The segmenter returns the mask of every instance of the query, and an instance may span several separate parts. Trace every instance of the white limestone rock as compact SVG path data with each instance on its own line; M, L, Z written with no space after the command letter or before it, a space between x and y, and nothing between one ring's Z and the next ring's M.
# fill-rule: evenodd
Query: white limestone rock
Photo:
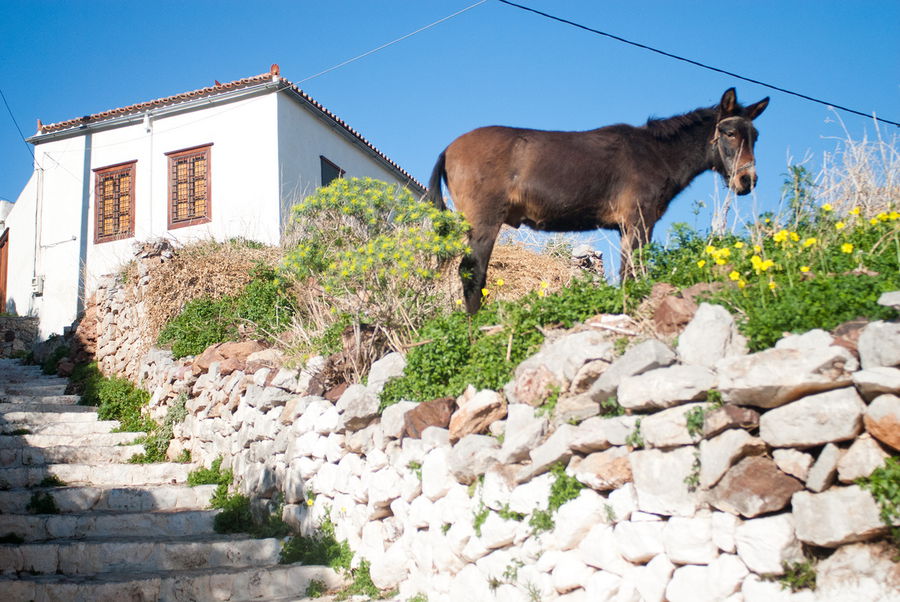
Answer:
M867 325L860 334L858 348L862 368L866 370L877 367L895 367L900 366L900 323L892 322L875 321Z
M889 456L872 437L864 433L852 443L848 450L843 454L837 464L838 480L845 484L853 483L856 479L869 476L874 470L880 467Z
M700 366L677 365L664 368L660 368L638 375L623 378L618 387L618 403L626 409L639 410L663 409L684 403L704 399L708 391L716 386L717 378L713 370Z
M465 436L453 447L448 456L448 464L450 472L457 481L467 485L471 483L493 465L497 463L500 448L497 440L492 437L484 435L471 434Z
M852 382L851 374L857 369L858 363L848 350L839 346L798 348L787 347L770 349L745 356L726 358L717 363L718 389L727 403L765 408L775 408L809 394L845 387Z
M432 501L435 501L446 495L450 488L450 483L454 480L450 473L448 456L450 451L444 447L437 447L426 454L422 466L422 486L423 494Z
M802 548L794 532L794 520L791 514L783 513L765 517L746 520L736 528L735 539L737 554L749 570L755 573L780 575L784 573L783 563L803 560Z
M862 397L869 401L882 394L896 394L900 393L900 368L879 366L862 370L853 373L853 382Z
M676 569L666 590L666 597L669 602L718 602L726 599L738 590L749 573L746 567L736 555L722 555L708 566L687 565Z
M570 550L576 547L591 529L595 525L605 520L605 500L593 490L585 488L580 491L578 497L567 502L560 506L555 517L555 527L550 538L549 545L551 549Z
M830 486L834 481L837 471L837 465L841 457L844 452L834 444L828 443L822 450L808 473L806 481L806 487L813 492L821 492Z
M736 528L741 523L741 519L731 513L715 511L711 515L711 536L714 543L721 551L732 555L736 551L735 538Z
M749 455L759 455L765 453L766 445L761 439L749 435L746 431L739 429L730 429L711 439L701 441L699 446L700 458L699 484L702 489L709 489L715 485L735 462Z
M543 473L558 462L567 462L572 455L571 443L577 432L577 427L567 424L563 424L543 443L529 453L532 463L523 474L527 474L529 477Z
M837 442L855 438L862 432L862 416L866 406L854 388L849 387L806 396L798 401L768 411L760 417L760 437L768 444L774 447L810 447L831 442Z
M588 394L594 401L602 403L615 394L623 377L638 375L653 369L669 366L676 361L676 354L665 344L655 339L649 339L630 348L619 358L614 361L588 390Z
M595 571L594 569L586 565L580 558L578 552L574 551L563 552L560 559L551 573L553 586L560 594L567 593L580 588L588 581Z
M718 361L727 357L746 355L748 350L746 338L739 333L733 317L724 307L702 302L694 316L679 336L677 350L683 363L713 368Z
M619 550L613 526L604 524L597 524L592 527L579 544L577 549L583 562L591 566L621 577L631 565L622 555Z
M525 483L519 485L514 489L510 495L509 502L510 510L525 514L530 514L535 510L547 510L549 498L552 485L555 479L551 473L545 473Z
M381 428L385 437L399 439L402 435L405 427L404 418L406 413L418 405L416 402L402 400L397 403L389 406L383 411L381 418Z
M538 445L547 429L548 423L546 418L534 416L534 407L525 404L512 404L507 407L507 418L503 441L498 458L500 462L505 464L521 462L529 457L529 452Z
M593 417L586 420L579 425L571 443L572 449L578 452L587 453L605 450L612 446L618 446L625 445L626 440L635 427L638 416L620 416L618 417Z
M814 460L813 455L790 448L772 450L772 457L779 469L787 474L795 477L802 481L806 481Z
M878 505L870 493L856 485L845 487L833 487L821 493L797 492L792 498L793 513L797 537L805 543L832 548L844 544L868 540L888 530L880 518Z
M693 516L700 502L700 493L689 491L685 479L692 474L694 462L694 447L682 447L671 451L651 450L640 450L630 454L630 459L639 509L646 512L669 516Z
M687 427L687 418L689 413L701 411L705 412L711 404L703 402L685 404L658 412L645 417L641 420L641 433L645 443L648 447L661 448L667 448L685 445L690 445L698 441L702 435L702 423L698 433L692 434Z
M403 375L406 364L405 358L401 353L393 352L372 363L367 381L368 388L373 391L376 395L380 393L384 386L388 381Z
M672 517L666 522L663 532L663 540L666 556L673 562L679 564L709 564L718 557L718 546L714 543L712 535L713 531L711 516L709 512L703 512L692 518L680 517Z
M634 563L642 563L646 562L658 554L664 553L663 534L665 523L661 522L619 522L614 529L614 534L617 548L624 559Z
M896 551L886 542L864 544L860 543L847 545L838 548L832 555L818 563L816 567L816 595L824 599L832 601L857 600L887 601L900 599L900 564L895 562Z

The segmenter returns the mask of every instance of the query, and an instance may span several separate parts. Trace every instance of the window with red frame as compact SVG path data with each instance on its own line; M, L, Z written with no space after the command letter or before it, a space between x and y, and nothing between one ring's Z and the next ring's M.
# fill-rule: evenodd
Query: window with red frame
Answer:
M134 236L135 178L136 161L95 169L95 231L94 242L98 243L128 238Z
M169 159L169 182L168 225L169 229L209 222L211 217L210 158L212 144L166 153Z

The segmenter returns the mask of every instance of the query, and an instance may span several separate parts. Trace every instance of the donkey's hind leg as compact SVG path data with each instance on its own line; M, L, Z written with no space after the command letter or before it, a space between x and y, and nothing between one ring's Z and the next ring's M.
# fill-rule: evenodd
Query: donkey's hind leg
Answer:
M492 250L499 232L499 226L473 228L469 236L470 253L463 257L459 267L459 273L462 281L463 291L467 312L474 315L480 308L482 301L482 290L486 286L487 269Z

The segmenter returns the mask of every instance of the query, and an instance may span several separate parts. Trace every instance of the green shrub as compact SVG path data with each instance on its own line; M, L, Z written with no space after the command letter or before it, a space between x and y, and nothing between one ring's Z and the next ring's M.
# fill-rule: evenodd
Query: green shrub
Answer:
M349 570L353 555L346 541L338 542L335 537L334 525L328 513L325 518L316 535L310 537L296 536L289 538L282 548L279 562L283 564L290 564L299 562L305 565L319 565L328 566L336 570Z
M211 463L210 469L201 467L190 472L187 479L187 484L192 487L200 485L214 484L227 486L231 484L233 480L233 472L230 470L221 470L222 457L219 457Z
M332 349L342 329L334 324L366 325L373 334L370 346L397 349L413 337L419 326L449 302L435 283L443 263L466 252L465 235L467 226L459 213L440 211L428 204L415 199L408 189L374 179L336 179L306 198L293 208L290 236L294 241L279 271L283 278L295 284L304 332L298 333L305 342L306 351L324 352L324 348Z
M856 483L861 487L869 491L879 506L881 519L887 526L900 521L900 457L890 457L885 460L884 464L875 470L868 476L857 479Z
M64 343L57 347L53 350L42 364L42 371L44 374L51 375L56 374L59 362L68 356L69 352L69 348L67 344Z
M570 327L577 322L602 312L619 312L625 307L633 307L650 289L643 283L633 283L623 289L581 278L554 294L542 296L534 292L515 302L500 301L488 304L474 316L459 312L437 316L422 326L418 338L424 343L411 349L407 355L407 366L403 377L388 382L380 396L382 409L402 399L424 401L446 396L457 396L470 384L479 389L488 388L498 390L510 379L516 366L538 350L544 339L541 328L546 325ZM503 328L487 330L483 328L497 325Z
M294 312L294 306L284 283L278 279L273 269L260 265L254 269L251 280L239 294L214 300L206 297L195 299L187 303L179 314L165 325L160 332L157 343L170 346L174 357L179 358L199 354L212 344L241 339L241 326L249 325L257 338L270 339L286 328Z
M121 432L150 432L155 426L155 422L142 415L142 408L149 402L150 394L145 391L135 388L128 380L121 378L104 378L96 383L96 396L98 403L98 417L102 420L118 420L121 424L117 430Z

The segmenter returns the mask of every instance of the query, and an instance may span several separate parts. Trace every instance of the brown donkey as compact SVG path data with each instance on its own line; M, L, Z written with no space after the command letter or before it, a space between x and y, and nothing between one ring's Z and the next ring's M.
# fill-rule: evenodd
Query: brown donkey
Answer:
M633 275L632 251L650 241L654 226L672 201L698 174L711 169L721 174L729 187L739 195L749 194L757 180L753 150L758 133L751 122L767 108L769 97L747 107L740 106L733 87L724 93L718 105L665 119L654 119L639 127L620 124L583 132L543 131L495 126L476 129L457 138L438 157L425 198L441 209L446 207L440 188L443 179L456 206L472 227L469 236L470 254L464 257L459 267L467 310L472 314L480 308L488 263L498 232L504 223L516 228L523 224L544 231L585 231L599 228L618 229L621 234L621 277Z

